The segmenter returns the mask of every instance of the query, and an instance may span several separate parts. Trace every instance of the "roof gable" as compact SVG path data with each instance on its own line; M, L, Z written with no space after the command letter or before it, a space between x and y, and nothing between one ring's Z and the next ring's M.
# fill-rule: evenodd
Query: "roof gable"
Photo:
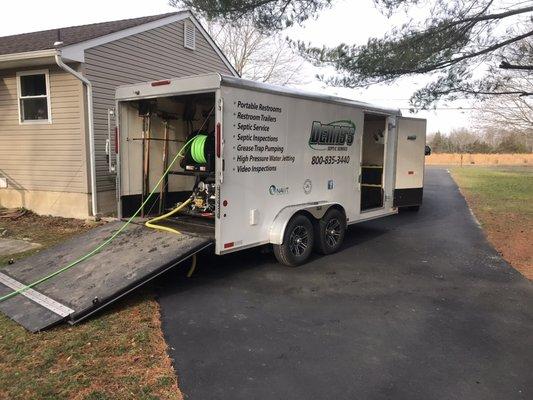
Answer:
M116 40L142 32L180 20L189 18L201 34L207 41L234 76L239 76L236 70L214 41L189 10L138 18L91 24L9 36L0 37L0 63L5 57L19 59L25 56L34 57L31 53L60 50L62 58L66 61L79 62L84 62L85 50ZM61 46L54 48L54 42L61 41Z
M29 33L0 37L0 55L50 49L54 49L54 43L58 41L64 42L62 46L66 46L90 40L161 19L181 13L178 12L169 13L152 16L84 25L41 31Z

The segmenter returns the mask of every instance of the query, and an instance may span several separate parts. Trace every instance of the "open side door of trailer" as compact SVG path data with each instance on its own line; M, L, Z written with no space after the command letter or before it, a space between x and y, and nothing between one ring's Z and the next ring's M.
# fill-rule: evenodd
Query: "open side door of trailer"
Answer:
M396 173L395 181L394 200L394 207L408 207L419 206L422 202L423 190L424 172L426 133L426 120L422 119L402 117L397 117L397 134Z

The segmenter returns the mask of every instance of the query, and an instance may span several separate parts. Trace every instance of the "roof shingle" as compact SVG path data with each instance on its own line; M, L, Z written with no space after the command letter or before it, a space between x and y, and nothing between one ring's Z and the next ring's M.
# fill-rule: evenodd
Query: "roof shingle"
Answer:
M178 12L172 12L158 15L129 19L62 28L22 34L0 37L0 55L7 54L52 49L56 41L62 41L64 46L82 42L119 31L154 21L173 15L178 14Z

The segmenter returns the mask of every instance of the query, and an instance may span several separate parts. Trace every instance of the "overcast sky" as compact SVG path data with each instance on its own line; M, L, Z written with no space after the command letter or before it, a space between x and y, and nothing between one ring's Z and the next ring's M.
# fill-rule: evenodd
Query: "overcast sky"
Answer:
M89 5L86 1L72 0L20 0L4 2L0 19L0 36L77 25L157 14L174 11L165 0L92 0ZM371 0L337 0L334 8L324 11L317 20L309 21L301 28L296 28L286 33L293 38L312 42L317 45L335 45L342 41L349 43L365 43L370 36L380 36L395 25L405 21L406 15L400 15L389 21L376 10ZM424 78L407 79L391 85L374 86L367 89L356 90L341 88L328 88L314 79L315 69L309 67L304 69L307 74L305 88L315 91L326 91L331 94L398 108L402 108L404 114L428 119L428 132L440 131L448 132L452 129L468 125L473 111L468 110L470 103L465 101L448 104L439 104L437 110L429 112L421 112L416 115L408 114L408 100L413 91L424 86ZM414 15L424 15L425 9L414 10Z

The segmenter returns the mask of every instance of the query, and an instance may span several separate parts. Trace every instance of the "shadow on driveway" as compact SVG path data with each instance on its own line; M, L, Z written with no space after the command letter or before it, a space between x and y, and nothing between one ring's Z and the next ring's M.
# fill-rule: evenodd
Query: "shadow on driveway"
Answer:
M190 399L523 399L532 398L533 331L533 290L531 284L505 262L488 243L446 170L428 168L423 207L419 213L405 213L353 226L347 235L343 249L335 255L315 258L300 268L289 268L278 265L273 256L256 249L221 257L202 255L197 273L190 279L184 279L178 271L165 275L159 289L164 332L183 392Z

